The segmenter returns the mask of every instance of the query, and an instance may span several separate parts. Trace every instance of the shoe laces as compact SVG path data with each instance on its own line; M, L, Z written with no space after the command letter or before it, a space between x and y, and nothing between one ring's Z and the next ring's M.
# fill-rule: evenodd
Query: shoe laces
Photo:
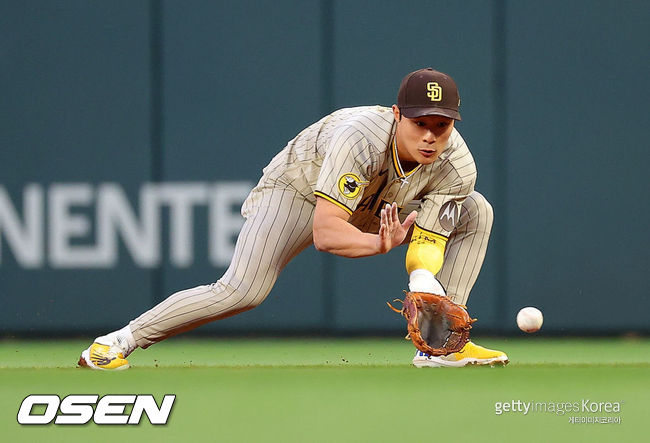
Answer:
M95 340L100 344L105 345L109 347L106 352L107 356L116 358L126 358L129 354L128 349L128 344L126 339L122 338L117 335L113 335L109 334L109 335L101 337ZM122 357L118 354L122 354Z

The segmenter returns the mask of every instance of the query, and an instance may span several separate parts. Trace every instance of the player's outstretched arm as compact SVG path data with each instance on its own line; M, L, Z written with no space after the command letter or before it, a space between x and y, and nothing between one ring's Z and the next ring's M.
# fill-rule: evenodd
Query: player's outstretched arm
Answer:
M324 199L317 197L317 202L313 225L314 244L317 250L351 258L375 255L388 252L392 248L401 244L408 233L410 227L414 222L417 214L415 211L409 215L403 224L399 221L397 206L383 208L379 234L371 234L362 232L348 222L349 214L343 209Z

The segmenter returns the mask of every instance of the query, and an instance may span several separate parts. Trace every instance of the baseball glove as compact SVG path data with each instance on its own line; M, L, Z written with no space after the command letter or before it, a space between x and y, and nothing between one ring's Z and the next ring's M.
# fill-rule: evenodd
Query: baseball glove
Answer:
M396 299L395 302L400 302L404 305L400 311L387 302L389 307L406 318L408 332L406 339L411 339L416 348L425 353L434 356L446 355L460 351L469 340L471 325L477 320L471 318L464 307L453 302L445 296L421 292L406 292L404 300Z

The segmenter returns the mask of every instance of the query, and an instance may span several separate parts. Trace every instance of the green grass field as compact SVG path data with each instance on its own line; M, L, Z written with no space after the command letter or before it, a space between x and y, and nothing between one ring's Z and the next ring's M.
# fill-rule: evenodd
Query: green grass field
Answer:
M176 338L131 355L131 369L117 374L75 368L79 352L88 345L88 341L0 341L0 419L3 441L76 441L88 439L115 442L119 441L336 442L489 441L645 441L650 385L650 339L545 339L534 336L514 339L476 339L477 343L507 351L512 362L506 367L431 368L417 369L409 365L414 352L411 343L397 339L299 339L229 340ZM151 426L145 417L139 426L20 426L15 419L23 398L30 394L109 394L151 393L160 401L165 393L178 395L167 426ZM621 413L572 413L563 415L551 412L495 413L495 402L529 401L542 403L581 402L584 398L592 402L621 402ZM621 424L571 424L571 417L619 417Z

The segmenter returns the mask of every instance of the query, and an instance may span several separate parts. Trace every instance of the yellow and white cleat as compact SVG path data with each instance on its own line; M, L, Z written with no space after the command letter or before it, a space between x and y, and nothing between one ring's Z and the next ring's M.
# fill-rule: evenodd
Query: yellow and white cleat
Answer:
M418 368L427 367L461 367L469 365L488 365L492 366L497 365L507 365L509 361L507 355L503 352L495 350L491 350L477 345L470 341L460 351L446 356L431 356L418 350L413 360L413 365Z
M103 344L95 341L90 347L82 352L78 364L81 367L85 367L96 370L122 370L130 368L128 361L125 359L123 350L114 344Z

